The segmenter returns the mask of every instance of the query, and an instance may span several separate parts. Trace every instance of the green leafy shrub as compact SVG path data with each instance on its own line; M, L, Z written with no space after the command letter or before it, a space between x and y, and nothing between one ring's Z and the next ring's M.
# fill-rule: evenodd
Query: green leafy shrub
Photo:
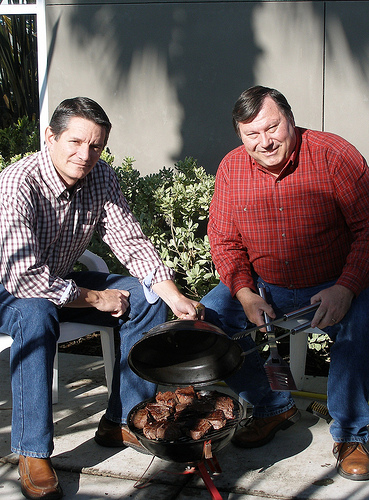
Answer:
M210 202L214 191L215 177L206 173L203 167L199 167L193 158L188 158L175 164L175 168L163 168L157 173L141 176L139 172L133 168L134 158L126 157L121 165L114 168L118 176L121 187L133 213L139 221L144 232L154 244L165 264L176 272L176 284L189 296L199 299L218 283L219 279L211 259L209 242L206 233L206 224ZM112 272L124 272L122 266L109 249L101 241L96 234L90 245L91 250L103 256Z
M16 123L6 128L0 129L0 153L1 157L0 162L0 167L5 168L6 165L15 161L26 155L39 150L40 146L39 133L39 122L36 120L31 120L26 116L21 117Z

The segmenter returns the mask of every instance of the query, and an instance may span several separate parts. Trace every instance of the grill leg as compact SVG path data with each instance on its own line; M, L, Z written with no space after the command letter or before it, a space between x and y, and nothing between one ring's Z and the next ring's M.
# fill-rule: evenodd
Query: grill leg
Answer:
M198 470L198 475L200 475L204 482L208 490L211 495L212 500L223 500L220 494L209 475L209 474L205 466L204 462L201 462L196 465L196 467Z

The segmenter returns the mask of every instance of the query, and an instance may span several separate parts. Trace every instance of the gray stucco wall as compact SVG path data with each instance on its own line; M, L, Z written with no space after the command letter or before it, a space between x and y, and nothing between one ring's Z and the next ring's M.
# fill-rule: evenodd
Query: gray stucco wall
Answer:
M49 107L51 112L63 98L79 95L86 95L98 101L105 109L114 125L108 145L119 163L124 156L135 156L135 166L144 174L157 170L187 156L193 156L210 172L215 172L222 156L240 144L231 125L231 110L236 99L245 88L257 84L275 87L284 93L292 106L298 125L334 132L347 138L369 159L367 120L369 109L369 37L367 27L369 1L274 1L153 1L73 1L47 0L49 60Z

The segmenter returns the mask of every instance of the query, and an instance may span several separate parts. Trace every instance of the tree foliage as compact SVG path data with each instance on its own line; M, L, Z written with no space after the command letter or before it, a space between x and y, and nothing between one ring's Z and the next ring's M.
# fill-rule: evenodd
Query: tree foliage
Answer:
M39 104L37 62L37 46L36 15L20 15L0 16L0 90L1 94L0 107L0 128L5 128L16 123L22 116L27 116L29 120L38 120Z

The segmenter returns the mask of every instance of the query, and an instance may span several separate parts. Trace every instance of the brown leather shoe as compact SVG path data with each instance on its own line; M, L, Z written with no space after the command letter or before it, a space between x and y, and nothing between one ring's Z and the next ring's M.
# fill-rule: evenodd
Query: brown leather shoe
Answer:
M272 440L277 431L286 429L295 423L300 419L301 415L295 405L292 408L278 415L264 418L260 418L250 417L246 422L245 426L236 432L232 439L232 443L239 447L248 448L254 448L262 446L266 444Z
M333 453L337 460L337 469L339 474L346 479L357 480L365 480L369 479L369 452L361 443L355 442L349 442L345 443L334 443Z
M133 433L129 429L127 425L122 425L118 423L112 422L103 416L100 421L98 428L95 434L95 441L100 445L106 447L125 447L129 446L142 453L150 454L141 444Z
M48 500L56 500L62 498L63 494L61 487L60 487L56 473L51 464L51 459L36 458L20 455L19 458L19 471L21 482L21 491L26 498L35 500L39 499Z

